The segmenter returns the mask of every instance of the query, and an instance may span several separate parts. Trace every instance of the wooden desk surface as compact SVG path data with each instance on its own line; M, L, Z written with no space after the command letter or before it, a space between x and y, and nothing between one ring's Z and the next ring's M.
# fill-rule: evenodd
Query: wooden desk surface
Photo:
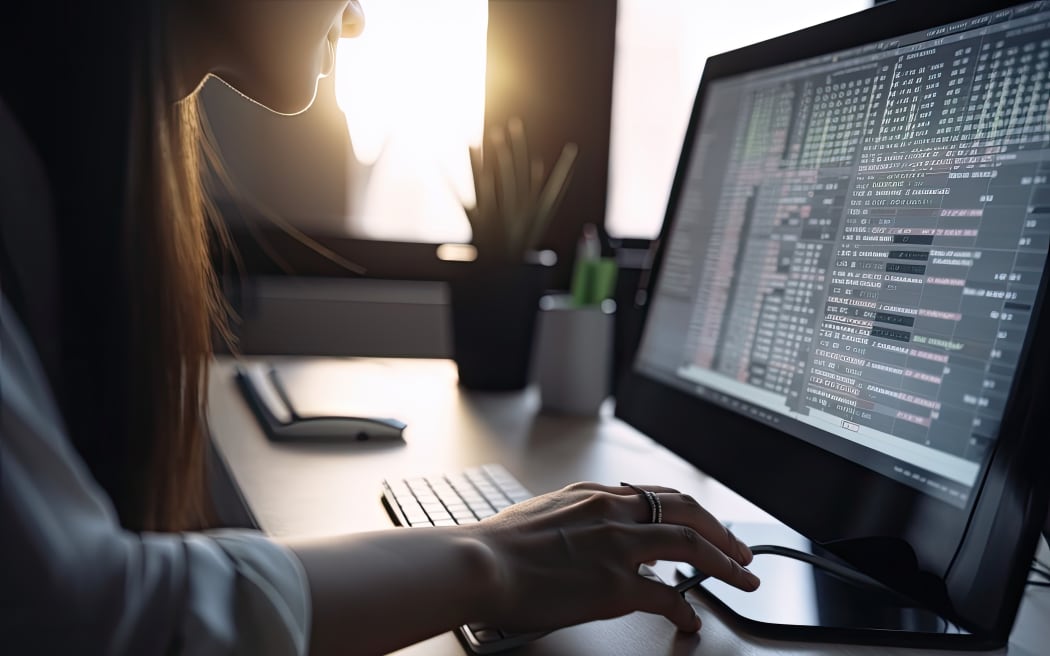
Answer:
M533 390L515 394L466 394L457 389L455 365L447 360L316 358L275 358L297 404L399 418L407 424L404 444L280 445L267 441L235 385L231 359L221 358L212 369L209 393L211 431L262 528L274 536L329 534L391 528L391 522L379 500L381 480L421 474L446 473L489 462L500 462L535 493L552 490L579 479L615 484L621 480L667 485L689 492L723 521L769 521L768 515L640 433L611 416L609 407L598 420L547 416L539 412L539 398ZM745 634L730 617L694 594L689 596L705 624L699 636L680 635L664 618L641 613L560 630L513 653L524 654L703 654L708 655L847 654L851 655L949 653L918 650L771 641ZM1044 654L1050 641L1050 589L1034 588L1026 595L1008 652L1025 656ZM451 632L397 652L405 656L456 655L467 653Z

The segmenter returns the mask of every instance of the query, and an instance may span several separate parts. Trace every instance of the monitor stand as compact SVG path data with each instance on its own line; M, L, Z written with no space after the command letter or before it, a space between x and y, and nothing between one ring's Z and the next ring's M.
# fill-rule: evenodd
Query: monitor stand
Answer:
M731 524L734 534L751 547L756 556L749 567L763 582L758 590L748 593L711 578L702 581L697 587L704 596L730 612L743 624L744 630L763 637L793 640L964 649L983 649L1001 646L969 633L932 611L921 607L850 567L782 524ZM690 565L679 564L678 570L679 581L696 574Z

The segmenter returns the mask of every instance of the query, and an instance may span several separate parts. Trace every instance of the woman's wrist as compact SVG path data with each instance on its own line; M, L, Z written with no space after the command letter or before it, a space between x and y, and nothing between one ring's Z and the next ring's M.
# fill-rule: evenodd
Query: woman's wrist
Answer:
M496 619L501 605L493 601L501 595L499 558L479 528L463 526L387 530L330 537L283 541L297 554L307 574L313 607L311 652L319 655L344 653L349 639L354 641L355 649L363 653L385 653L465 624Z
M456 540L466 575L463 581L463 590L465 598L460 601L467 614L462 623L475 622L490 622L500 603L502 596L504 575L500 559L489 540L485 539L483 530L477 525L458 527Z

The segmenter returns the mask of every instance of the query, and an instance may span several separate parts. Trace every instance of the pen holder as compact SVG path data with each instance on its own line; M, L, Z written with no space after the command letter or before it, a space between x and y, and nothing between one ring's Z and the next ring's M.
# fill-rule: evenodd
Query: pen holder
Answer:
M541 298L538 320L535 361L536 375L543 411L551 413L584 416L596 416L603 402L610 394L612 347L615 303L609 300L597 305L581 306L574 305L571 295L551 295Z

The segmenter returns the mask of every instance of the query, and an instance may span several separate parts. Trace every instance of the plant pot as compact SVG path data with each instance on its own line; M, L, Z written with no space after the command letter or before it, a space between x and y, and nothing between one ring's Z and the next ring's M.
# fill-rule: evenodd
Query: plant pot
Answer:
M487 265L474 262L464 264L459 275L450 280L453 354L459 372L459 384L468 390L507 391L524 389L530 381L530 369L534 332L539 300L548 287L552 269L551 264L531 263Z

